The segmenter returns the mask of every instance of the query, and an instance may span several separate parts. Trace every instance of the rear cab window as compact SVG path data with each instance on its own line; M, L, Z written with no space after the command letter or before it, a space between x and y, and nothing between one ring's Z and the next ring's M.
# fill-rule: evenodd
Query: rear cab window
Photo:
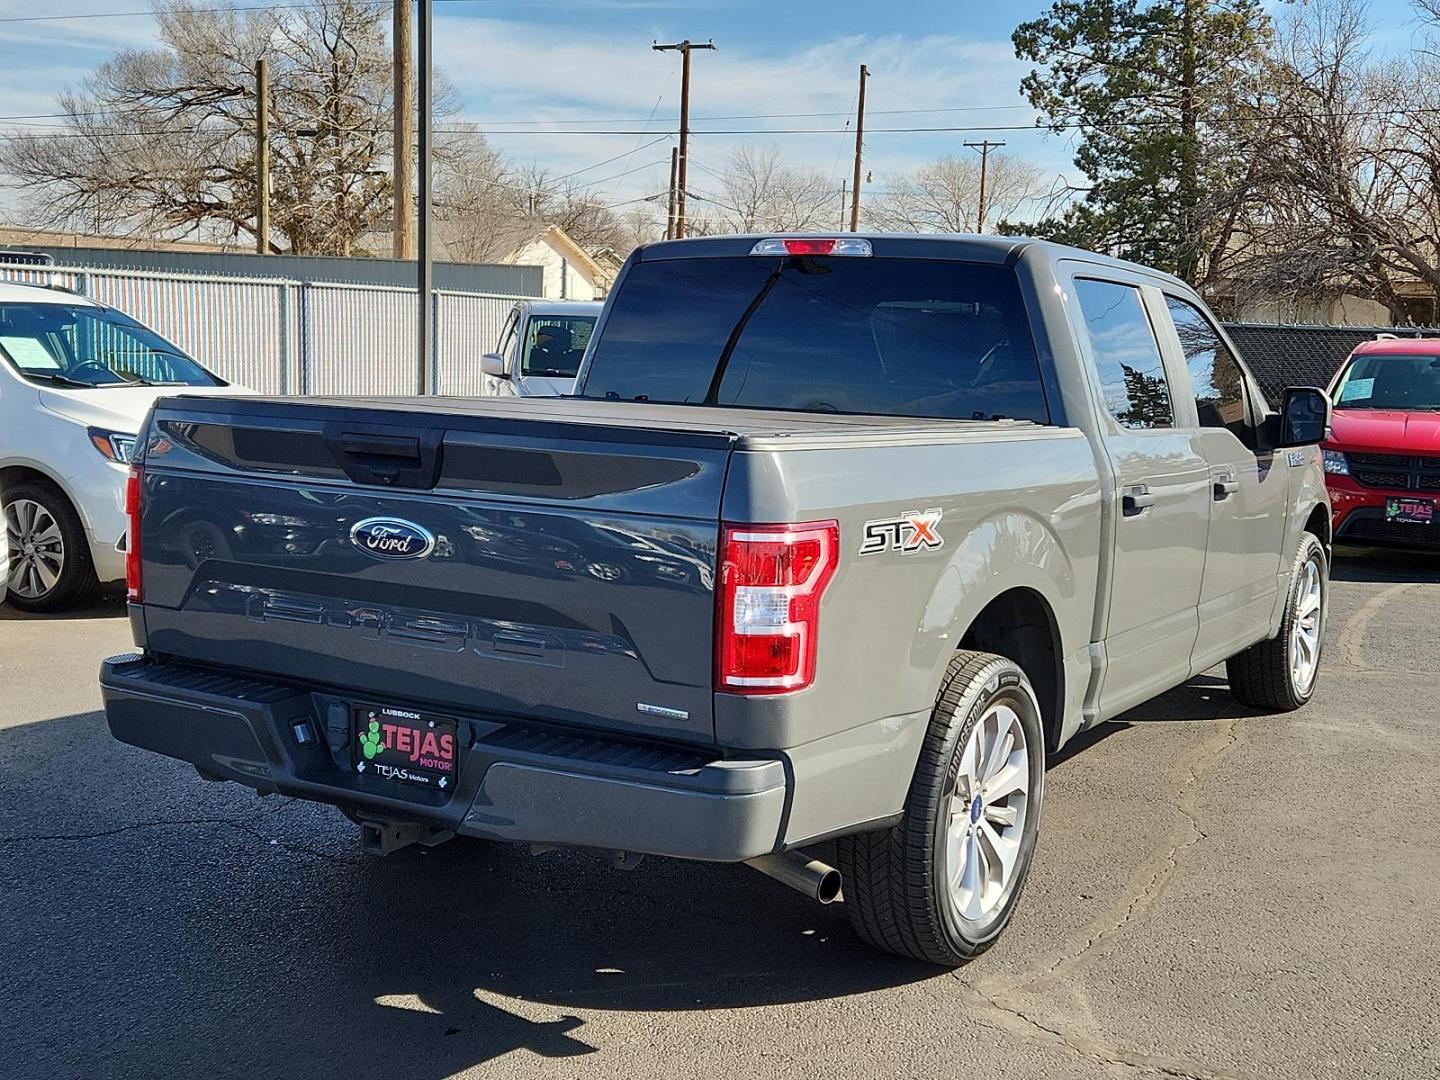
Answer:
M643 260L633 264L617 291L593 349L582 397L824 412L982 420L1007 418L1051 422L1028 314L1014 270L1006 266L939 259L829 256L726 256Z

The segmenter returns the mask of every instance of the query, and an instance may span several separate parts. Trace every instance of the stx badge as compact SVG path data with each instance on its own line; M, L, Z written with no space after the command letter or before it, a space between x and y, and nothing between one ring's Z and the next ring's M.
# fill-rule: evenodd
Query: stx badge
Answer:
M945 542L938 529L944 512L939 508L922 511L907 511L895 517L868 521L864 524L860 556L872 555L887 551L897 551L906 554L942 548Z

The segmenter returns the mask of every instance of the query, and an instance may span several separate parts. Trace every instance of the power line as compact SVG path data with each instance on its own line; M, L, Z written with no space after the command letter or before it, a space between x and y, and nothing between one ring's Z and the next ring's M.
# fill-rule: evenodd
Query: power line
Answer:
M941 134L945 133L1028 132L1052 133L1088 129L1120 130L1175 126L1179 121L1158 117L1151 120L1119 121L1100 123L1073 122L1054 124L1037 123L1026 125L958 125L867 128L866 134ZM1385 116L1416 116L1440 114L1440 107L1392 108L1361 112L1328 114L1311 110L1289 113L1211 118L1201 122L1202 126L1293 119L1361 119ZM435 128L436 133L511 137L525 135L634 136L654 135L654 129L617 128L598 130L574 130L556 129L512 131L476 126L460 128ZM57 132L0 132L0 136L12 138L36 138L145 137L172 134L209 134L213 129L197 128L161 128L156 130ZM845 128L819 127L770 128L750 127L746 128L718 128L695 130L690 133L698 136L773 135L838 135L847 133ZM378 134L380 129L348 128L348 132L359 134ZM227 130L214 130L214 134L226 134Z
M668 140L671 136L667 133L651 141L637 146L631 150L618 154L599 162L557 177L552 182L562 181L633 155L640 151ZM593 183L603 183L603 179ZM620 176L628 174L621 172ZM640 165L637 169L645 167ZM612 176L605 179L612 179Z
M647 118L571 118L498 120L488 118L487 125L597 124L654 123L654 111ZM840 117L852 120L854 113L852 109L844 112L816 112L719 115L691 118L695 122L710 122L769 119L829 118ZM869 116L1032 110L1029 105L1007 105L931 109L867 110ZM99 109L33 114L0 115L0 122L101 116L123 114L122 110ZM849 134L850 128L839 129L841 134Z

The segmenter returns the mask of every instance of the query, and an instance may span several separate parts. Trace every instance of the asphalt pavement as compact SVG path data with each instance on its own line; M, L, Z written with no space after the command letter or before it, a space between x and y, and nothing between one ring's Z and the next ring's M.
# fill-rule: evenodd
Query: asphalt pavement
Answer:
M1156 1077L1252 1080L1440 1077L1440 685L1436 676L1440 559L1370 552L1337 560L1321 689L1307 709L1285 716L1254 715L1231 700L1219 670L1082 737L1051 765L1036 864L1016 919L999 945L963 970L947 973L873 952L853 938L840 905L825 908L748 869L650 859L627 871L592 853L533 855L517 847L461 842L376 859L357 852L353 827L334 810L202 781L189 767L113 742L98 711L97 665L130 644L120 604L58 618L29 618L0 607L0 1078L161 1078L724 1077Z

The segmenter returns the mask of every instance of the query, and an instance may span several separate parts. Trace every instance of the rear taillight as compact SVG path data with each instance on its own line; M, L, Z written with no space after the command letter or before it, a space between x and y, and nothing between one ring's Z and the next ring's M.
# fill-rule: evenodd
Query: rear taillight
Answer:
M743 694L787 693L809 687L815 676L820 599L838 564L839 528L834 520L790 525L726 525L722 534L717 641L717 690Z
M142 599L141 540L140 522L141 516L141 495L143 487L143 471L141 466L132 466L125 486L125 509L127 517L127 536L125 562L127 598L130 602L140 603Z

